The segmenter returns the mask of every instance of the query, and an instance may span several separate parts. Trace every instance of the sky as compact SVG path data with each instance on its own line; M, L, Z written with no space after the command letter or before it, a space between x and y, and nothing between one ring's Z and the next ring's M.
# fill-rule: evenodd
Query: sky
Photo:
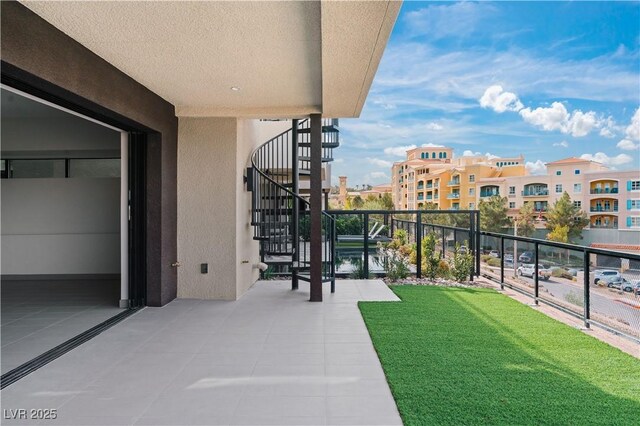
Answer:
M350 186L390 182L390 164L404 159L406 149L429 144L451 146L455 156L482 154L505 157L523 154L530 174L545 174L545 163L572 156L594 160L619 170L640 169L640 1L622 2L404 2L360 117L340 120L341 147L334 151L333 179L346 174Z

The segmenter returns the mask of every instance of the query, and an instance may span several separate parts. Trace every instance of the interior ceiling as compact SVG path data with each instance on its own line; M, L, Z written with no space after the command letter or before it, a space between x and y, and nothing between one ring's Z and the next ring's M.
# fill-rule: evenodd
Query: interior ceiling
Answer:
M4 118L21 119L38 118L47 118L66 119L70 117L70 114L27 98L7 90L1 88L0 93L1 116Z
M357 2L325 1L288 1L268 2L232 1L166 2L72 1L22 1L26 6L59 29L131 77L176 106L176 114L180 116L297 116L320 112L329 117L353 117L359 114L400 7L400 2L386 0ZM241 88L235 92L231 87Z

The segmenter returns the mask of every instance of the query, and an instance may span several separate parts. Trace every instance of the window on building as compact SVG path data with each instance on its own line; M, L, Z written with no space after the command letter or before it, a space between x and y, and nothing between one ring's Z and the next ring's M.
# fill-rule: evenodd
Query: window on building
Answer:
M573 201L573 205L576 207L581 208L581 201Z
M443 158L446 159L447 157L447 153L445 152L443 152Z
M640 227L640 216L633 216L627 218L627 226L637 228L635 227Z
M514 202L509 202L509 208L511 209L515 209L516 205L516 203Z
M432 159L435 159L436 157L436 153L434 152L432 152Z
M556 171L556 175L559 176L561 176L562 172L560 171Z
M579 169L575 169L574 172L575 175L579 175L580 174L580 170Z
M638 181L628 181L627 184L627 189L633 191L640 190L640 180L636 180Z
M509 186L509 195L515 195L516 188L514 187L516 186Z
M563 189L562 184L556 184L555 188L555 192L558 193L562 193L563 191Z
M574 184L573 192L576 193L581 193L581 184L579 183L575 183L577 184Z
M469 196L474 196L475 194L475 188L469 188Z
M473 174L469 175L469 182L475 182L475 176L476 175Z
M82 177L90 177L94 178L103 177L120 177L120 173L121 163L120 159L69 159L69 178Z
M470 203L469 204L469 209L471 210L475 208L475 204L472 202Z
M640 210L640 199L636 199L632 200L627 200L627 206L628 210Z
M66 174L66 164L65 159L21 159L19 160L10 160L8 166L8 178L65 178Z

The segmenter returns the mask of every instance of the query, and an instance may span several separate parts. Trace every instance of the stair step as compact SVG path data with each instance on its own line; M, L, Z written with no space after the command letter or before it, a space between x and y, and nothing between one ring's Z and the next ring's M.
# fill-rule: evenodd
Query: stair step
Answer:
M332 133L339 132L339 128L337 126L333 125L323 125L322 128L322 132L325 133ZM310 133L311 129L312 128L309 127L305 128L298 129L298 134L303 134Z
M308 282L312 281L311 280L310 274L296 274L296 277L300 280ZM323 278L322 280L323 284L325 282L330 282L333 280L330 278Z
M340 146L340 142L323 142L322 144L322 148L332 149L337 148ZM311 147L311 143L309 142L302 142L298 143L299 147L304 147L306 148Z
M334 159L332 158L323 157L321 160L323 163L330 162L334 161ZM311 161L311 158L307 156L300 156L299 159L301 161Z
M264 254L270 256L278 256L276 255L285 256L290 256L294 254L294 252L292 251L265 251ZM291 260L288 261L291 262Z
M275 208L258 208L254 210L255 212L262 213L273 213L277 215L289 215L293 213L293 208L291 208L287 207L287 208L283 207L281 208L277 207Z

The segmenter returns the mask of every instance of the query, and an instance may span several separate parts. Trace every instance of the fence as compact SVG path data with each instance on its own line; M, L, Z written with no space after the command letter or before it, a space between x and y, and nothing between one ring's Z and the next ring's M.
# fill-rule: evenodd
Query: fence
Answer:
M481 250L494 256L482 256L482 274L500 283L501 287L508 287L532 298L534 305L544 303L581 319L587 329L593 324L640 343L640 255L511 235L481 231Z
M363 276L386 274L381 267L382 261L376 258L377 251L376 243L390 241L398 229L406 230L409 242L415 243L417 247L421 247L422 238L430 231L436 233L442 257L448 256L447 250L452 251L456 244L467 245L466 249L475 256L474 269L470 278L480 274L480 234L475 231L479 228L479 212L458 210L450 211L409 210L404 211L370 210L330 210L328 214L335 217L336 225L336 249L337 275L345 275L352 272L347 268L341 268L346 257L350 265L361 272ZM422 278L421 250L416 250L417 257L414 272L417 278ZM446 218L448 221L462 224L462 226L453 226L435 223ZM376 263L376 267L372 268L372 262Z

